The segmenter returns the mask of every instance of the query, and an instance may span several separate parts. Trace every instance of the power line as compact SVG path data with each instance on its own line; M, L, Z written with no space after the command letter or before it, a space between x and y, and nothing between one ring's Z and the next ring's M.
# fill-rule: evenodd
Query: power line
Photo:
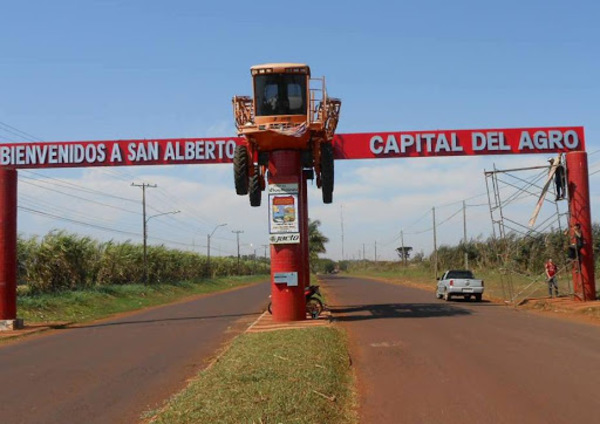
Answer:
M55 219L64 221L87 227L101 230L111 232L135 236L139 236L139 234L108 227L101 225L92 224L88 222L79 221L74 219L64 217L56 215L24 206L18 206L18 208L24 211L48 217Z
M23 183L37 187L41 188L41 189L58 193L74 198L84 201L114 209L133 214L140 215L140 213L116 206L101 202L90 199L72 194L59 190L48 187L43 186L29 181L22 181Z
M25 139L27 138L31 139L28 141L43 141L41 138L37 137L19 129L15 127L0 121L0 129L3 129L4 131L16 133L15 135Z
M36 175L48 180L55 181L54 185L55 184L61 186L67 186L72 189L92 194L96 194L112 198L137 204L138 201L120 196L89 188L57 178L47 176L43 174L28 170L26 171L20 171ZM29 178L38 181L42 183L49 184L42 179ZM23 177L20 174L19 177Z

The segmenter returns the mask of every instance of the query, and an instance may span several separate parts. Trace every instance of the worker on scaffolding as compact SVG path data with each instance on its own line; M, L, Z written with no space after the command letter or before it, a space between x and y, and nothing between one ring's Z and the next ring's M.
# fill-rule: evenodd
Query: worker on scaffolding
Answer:
M581 253L582 248L583 248L585 243L582 232L580 223L576 223L572 226L571 237L571 244L569 245L569 249L568 253L569 259L579 260ZM568 233L568 229L565 233L566 234Z
M557 280L556 273L557 275L558 268L556 264L555 265L551 257L545 264L545 271L547 279L549 296L552 297L552 290L554 287L555 295L557 298L559 295Z
M554 181L556 193L556 197L555 200L557 201L565 199L566 193L566 189L565 168L562 162L562 154L557 158L548 160L551 166L556 166L556 169L554 173Z

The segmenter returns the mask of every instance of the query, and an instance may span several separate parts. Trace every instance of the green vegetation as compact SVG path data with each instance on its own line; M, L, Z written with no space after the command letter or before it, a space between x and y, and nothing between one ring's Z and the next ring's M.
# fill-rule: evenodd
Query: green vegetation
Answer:
M18 237L18 283L27 287L19 292L38 293L48 293L127 284L140 284L144 283L143 246L129 242L100 242L90 238L60 231L53 231L40 239L33 237L28 239ZM196 281L201 278L256 274L265 274L269 272L269 264L264 258L243 257L238 270L237 257L215 257L211 258L209 271L206 257L196 253L167 248L163 246L149 246L147 255L149 284L178 283L182 281Z
M103 318L113 314L171 302L190 296L224 290L269 279L268 275L255 275L236 277L222 277L194 282L184 282L168 284L144 285L140 284L106 285L93 288L52 293L27 294L18 296L18 309L20 318L24 318L26 323L45 322L83 322Z
M437 283L429 262L416 263L410 263L404 268L401 262L390 262L350 261L346 264L348 273L360 276L381 278L392 282L413 284L434 291ZM524 297L542 297L547 295L547 286L543 277L536 275L512 274L503 275L498 269L474 269L475 277L484 280L485 288L484 299L505 300L515 295L520 299ZM565 294L570 287L570 271L563 270L558 274L559 288ZM446 270L451 268L439 268L439 277ZM511 284L512 295L509 291L509 279ZM460 265L453 269L463 269Z
M231 424L252 423L352 424L357 422L353 381L344 335L339 329L319 327L310 329L278 331L243 335L237 338L227 352L210 368L201 372L198 377L183 391L171 399L163 410L147 414L156 415L153 422L170 424L191 423Z
M526 297L542 297L547 295L547 286L545 282L544 263L549 258L553 258L559 267L559 290L564 294L572 292L571 281L571 262L566 258L571 240L564 232L552 231L547 233L524 236L510 235L504 240L493 238L470 240L466 245L462 243L455 246L440 245L437 252L438 278L447 269L464 269L464 253L468 254L469 266L485 283L485 298L522 300ZM316 266L319 272L328 273L338 270L358 275L378 277L394 281L417 284L432 290L436 287L436 277L433 270L435 258L433 254L426 256L420 251L410 257L409 247L403 253L399 247L398 256L406 254L407 263L405 267L401 261L341 261L337 262L327 259L319 259ZM596 223L592 226L596 263L596 273L600 272L600 225ZM600 297L600 289L596 296Z
M309 223L308 228L309 232L308 236L309 244L309 257L312 273L317 272L319 263L318 253L326 253L325 244L329 242L329 239L320 232L319 227L322 223L318 220L313 220L309 219Z

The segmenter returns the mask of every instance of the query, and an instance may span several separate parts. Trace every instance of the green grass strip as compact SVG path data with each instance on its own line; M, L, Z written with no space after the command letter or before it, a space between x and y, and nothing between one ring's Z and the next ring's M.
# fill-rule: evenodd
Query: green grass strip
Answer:
M327 327L309 329L277 331L242 335L235 340L229 350L210 368L204 371L183 391L173 397L163 409L154 416L153 423L174 424L188 423L237 424L303 423L351 424L357 423L353 377L350 367L345 336L339 329Z
M96 288L35 295L18 295L18 317L24 319L26 323L65 321L70 322L81 322L99 319L115 314L168 303L194 295L211 293L250 284L256 282L269 280L267 275L257 275L238 277L223 277L195 282L184 282L173 284L139 285L135 284L101 286Z

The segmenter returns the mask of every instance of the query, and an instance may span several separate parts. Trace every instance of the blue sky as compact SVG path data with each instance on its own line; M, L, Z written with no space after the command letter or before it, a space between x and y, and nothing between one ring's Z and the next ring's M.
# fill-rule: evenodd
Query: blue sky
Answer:
M328 2L311 1L286 5L282 2L108 1L52 1L2 2L0 21L0 121L45 141L224 136L235 135L230 99L235 94L250 94L249 66L260 63L288 61L309 63L315 76L326 75L330 94L343 99L340 132L522 127L565 125L585 125L591 170L600 169L599 139L600 93L600 31L597 24L600 8L595 1L482 1ZM129 187L130 181L158 183L156 192L149 191L149 203L156 213L179 209L181 214L151 220L151 242L177 241L179 247L201 249L207 233L224 221L217 247L224 254L235 252L234 229L243 229L242 244L247 253L267 242L267 207L250 208L246 198L235 195L228 165L206 166L115 168L99 170L40 171L36 174L20 172L20 204L114 228L120 232L101 231L20 211L19 230L26 234L43 234L53 228L65 228L104 239L134 238L142 218L134 213L139 207L140 190ZM311 216L322 220L322 229L331 239L328 249L333 257L341 257L341 204L344 211L345 257L358 256L364 242L368 258L378 240L378 257L394 258L395 238L402 227L410 235L405 242L424 252L432 250L427 211L438 205L440 221L456 212L454 202L485 192L484 168L545 164L546 156L346 161L336 164L336 188L333 205L322 206L317 188L310 189ZM47 176L131 200L117 200L101 194L87 194L96 204L40 188L57 182ZM469 211L469 232L472 237L491 233L488 208L474 205ZM440 243L457 243L462 235L462 216L455 216L441 230ZM598 175L591 175L593 216L597 219L599 202ZM28 140L2 128L0 142ZM129 213L97 204L126 203ZM535 201L523 201L521 215L527 216ZM471 204L483 204L486 197L474 198Z

